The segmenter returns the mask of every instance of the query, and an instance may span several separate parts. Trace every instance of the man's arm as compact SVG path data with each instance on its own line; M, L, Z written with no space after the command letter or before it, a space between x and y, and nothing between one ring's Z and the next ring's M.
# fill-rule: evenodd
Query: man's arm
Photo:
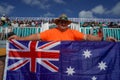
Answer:
M95 36L91 35L84 35L86 36L86 40L93 41L101 41L102 39L102 37Z
M20 37L16 35L11 36L7 39L9 40L11 39L22 40L40 40L40 36L38 32L37 34L33 34L29 36L24 37Z
M91 41L102 41L103 39L103 37L101 37L90 35L86 35L85 39ZM115 42L118 40L112 37L108 37L107 36L106 41L110 41Z

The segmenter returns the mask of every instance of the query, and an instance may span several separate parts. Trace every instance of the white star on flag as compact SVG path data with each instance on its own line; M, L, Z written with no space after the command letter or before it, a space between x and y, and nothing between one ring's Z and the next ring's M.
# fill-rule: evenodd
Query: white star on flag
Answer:
M83 56L85 56L85 58L90 58L91 54L92 56L91 51L87 50L82 52L84 52Z
M101 69L99 70L106 70L106 66L107 67L105 62L101 61L102 62L98 63L100 65L97 67Z
M75 74L74 68L71 68L71 66L68 68L67 69L66 73L69 75L73 75L74 72Z
M98 79L94 76L90 79L95 80L96 80Z

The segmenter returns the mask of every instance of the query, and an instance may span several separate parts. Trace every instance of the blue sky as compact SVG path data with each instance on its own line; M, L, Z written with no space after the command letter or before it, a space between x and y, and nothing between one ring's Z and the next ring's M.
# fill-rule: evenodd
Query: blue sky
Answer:
M63 13L67 14L70 18L79 18L77 17L84 18L120 18L120 0L0 0L0 15L5 14L6 14L11 17L57 17L61 14Z

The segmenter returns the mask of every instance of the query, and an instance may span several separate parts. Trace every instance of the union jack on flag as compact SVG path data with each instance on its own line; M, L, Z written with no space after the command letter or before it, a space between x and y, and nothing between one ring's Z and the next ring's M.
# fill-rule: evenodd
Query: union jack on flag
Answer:
M8 66L7 69L10 70L14 71L19 69L26 65L28 62L29 64L29 70L32 72L36 72L37 64L41 65L45 68L52 72L58 72L58 67L51 62L49 61L59 61L59 55L60 51L58 50L52 50L53 47L54 49L54 47L59 45L61 43L58 41L54 41L46 43L41 45L40 43L39 45L40 41L29 41L22 43L18 41L14 40L12 40L11 39L10 44L14 44L8 47L13 47L9 49L9 55L8 53L9 59L18 59L17 62L14 63Z

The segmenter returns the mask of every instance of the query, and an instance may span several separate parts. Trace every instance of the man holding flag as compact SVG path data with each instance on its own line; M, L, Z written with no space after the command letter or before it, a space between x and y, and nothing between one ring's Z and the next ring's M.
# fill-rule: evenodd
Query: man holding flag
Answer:
M8 49L5 72L4 80L119 80L120 78L120 53L120 49L119 44L115 43L107 42L100 43L96 42L91 42L81 41L80 43L80 40L101 41L102 39L103 38L91 35L87 35L82 33L78 31L69 29L68 26L71 22L64 13L57 19L55 19L54 23L56 23L57 27L40 33L35 34L25 37L19 37L15 35L9 37L10 42L7 47ZM108 41L115 40L114 38L107 38ZM51 42L45 42L37 41L36 40L49 41ZM35 40L35 41L28 41L30 40ZM28 40L26 41L21 41L23 40ZM63 41L65 40L70 40L68 41Z

